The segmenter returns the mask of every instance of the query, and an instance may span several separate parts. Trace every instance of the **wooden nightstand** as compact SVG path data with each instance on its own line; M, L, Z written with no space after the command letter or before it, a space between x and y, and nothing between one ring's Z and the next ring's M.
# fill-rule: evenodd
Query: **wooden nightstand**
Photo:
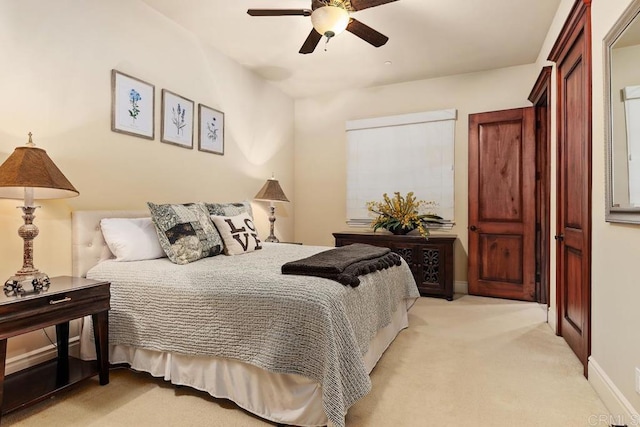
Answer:
M51 278L51 284L48 290L37 293L29 293L19 296L0 295L0 416L34 403L44 400L55 393L89 377L99 374L100 384L104 385L109 383L108 341L108 311L110 307L110 283L64 276ZM58 357L57 358L23 370L5 377L5 368L7 344L8 338L53 325L56 327ZM92 315L94 327L97 361L84 361L69 356L68 346L69 332L69 321L88 315Z

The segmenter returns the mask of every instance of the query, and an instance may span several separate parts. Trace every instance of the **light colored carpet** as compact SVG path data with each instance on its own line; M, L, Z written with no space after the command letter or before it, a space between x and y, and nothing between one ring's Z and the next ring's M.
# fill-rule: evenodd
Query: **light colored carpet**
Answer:
M400 333L372 372L373 391L349 410L347 421L348 427L441 426L533 427L537 426L580 427L593 425L591 416L608 413L582 374L582 366L563 340L555 335L545 322L545 309L537 304L468 296L464 295L451 301L421 297L410 311L410 327ZM94 378L67 392L40 404L3 417L3 426L205 426L244 427L274 425L245 412L229 401L210 398L207 394L184 388L176 388L161 380L126 370L112 370L110 385L101 388Z

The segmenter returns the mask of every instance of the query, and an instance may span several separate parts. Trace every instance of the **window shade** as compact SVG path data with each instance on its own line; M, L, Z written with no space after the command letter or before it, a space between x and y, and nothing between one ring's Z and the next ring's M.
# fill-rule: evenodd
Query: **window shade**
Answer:
M456 109L436 111L350 121L346 123L348 151L347 156L347 223L351 225L368 225L372 219L366 207L366 201L381 201L383 193L387 193L391 197L395 191L405 195L412 190L418 199L436 202L435 213L452 222L454 218L454 138Z

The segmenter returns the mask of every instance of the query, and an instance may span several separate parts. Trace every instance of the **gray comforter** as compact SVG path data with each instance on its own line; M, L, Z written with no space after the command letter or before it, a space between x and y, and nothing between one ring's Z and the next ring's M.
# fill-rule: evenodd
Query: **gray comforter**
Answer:
M337 426L344 426L347 409L370 391L371 385L362 357L368 350L368 344L378 330L390 323L392 312L402 300L418 298L419 294L407 263L361 277L361 285L354 289L324 278L281 275L280 269L283 263L315 254L328 248L282 244L265 244L263 250L238 256L219 256L203 259L187 265L176 265L165 259L131 262L104 261L90 270L87 278L111 281L110 343L192 355L207 355L237 359L272 372L297 374L313 379L322 385L324 406L328 419Z

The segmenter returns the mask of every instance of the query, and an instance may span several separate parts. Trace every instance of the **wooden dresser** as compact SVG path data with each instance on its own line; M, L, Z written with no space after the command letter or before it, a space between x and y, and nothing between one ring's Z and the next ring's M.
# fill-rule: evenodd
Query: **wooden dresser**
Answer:
M354 243L363 243L378 246L387 247L404 258L412 271L421 295L435 297L443 297L450 301L453 299L454 290L453 286L454 264L454 255L453 248L457 235L432 235L427 239L417 235L395 235L378 232L339 232L333 233L336 247L348 245Z

